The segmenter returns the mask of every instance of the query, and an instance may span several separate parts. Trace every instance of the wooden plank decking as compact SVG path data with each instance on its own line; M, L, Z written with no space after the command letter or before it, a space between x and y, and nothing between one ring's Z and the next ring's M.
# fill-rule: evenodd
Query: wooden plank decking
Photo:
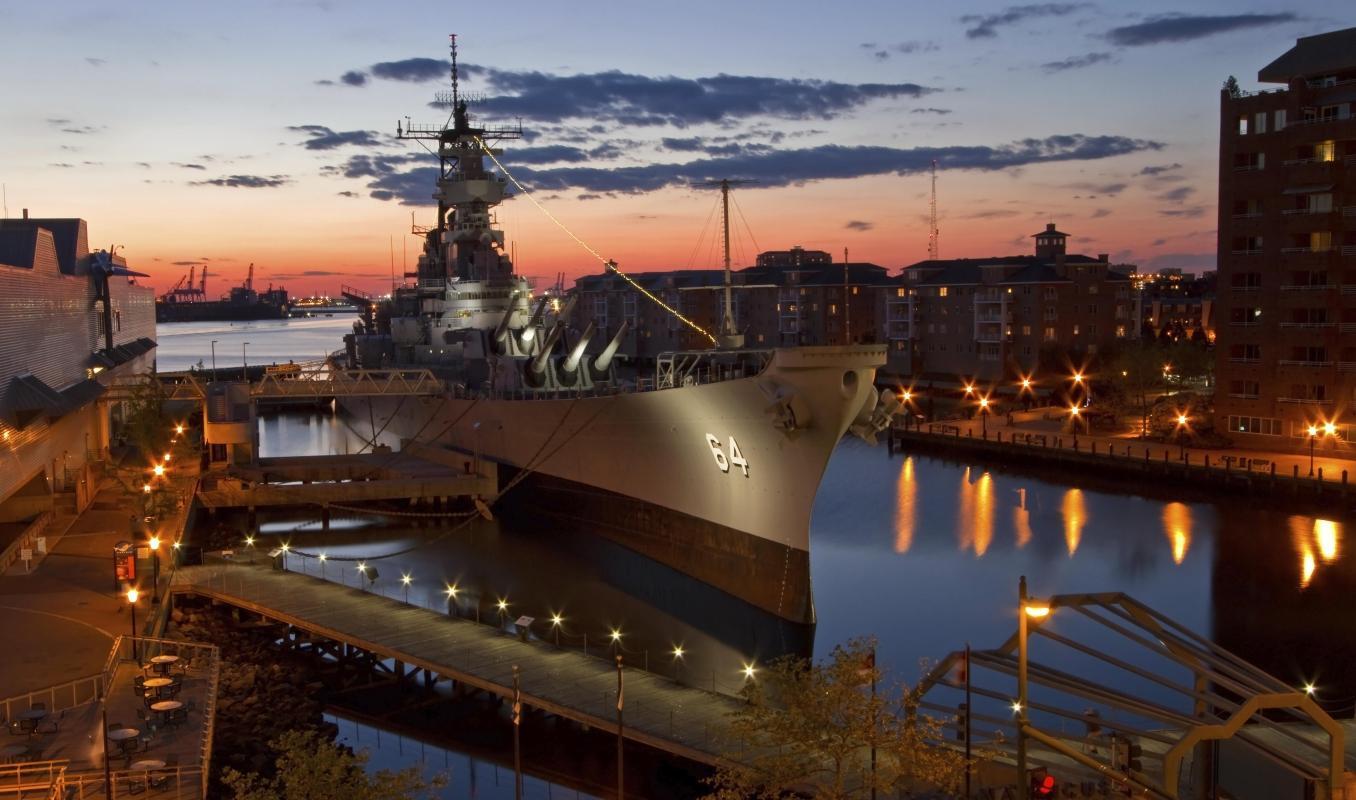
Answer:
M541 642L524 642L490 627L303 575L235 562L177 569L171 581L171 592L196 594L225 602L329 639L347 643L387 659L392 659L509 699L512 694L512 667L520 667L524 704L602 730L616 733L616 669L612 662ZM740 707L741 699L682 685L663 677L629 667L625 672L623 730L627 738L676 755L709 764L718 763L736 748L724 735L728 714Z

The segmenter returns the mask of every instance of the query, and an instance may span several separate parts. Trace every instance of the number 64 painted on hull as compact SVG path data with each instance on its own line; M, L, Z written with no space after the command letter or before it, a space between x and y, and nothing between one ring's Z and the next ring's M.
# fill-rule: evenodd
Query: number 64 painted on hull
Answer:
M744 477L749 477L749 468L748 461L743 456L735 439L732 435L729 440L729 455L725 453L721 440L712 434L706 433L706 440L718 467L722 472L729 473L731 465L741 468Z

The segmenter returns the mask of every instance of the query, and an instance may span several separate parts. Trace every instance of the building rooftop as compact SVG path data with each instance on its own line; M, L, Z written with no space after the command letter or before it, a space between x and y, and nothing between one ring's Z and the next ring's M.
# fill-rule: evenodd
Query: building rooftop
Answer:
M1275 83L1288 83L1293 79L1335 74L1341 72L1356 70L1356 27L1296 39L1295 46L1260 70L1257 77L1260 82Z

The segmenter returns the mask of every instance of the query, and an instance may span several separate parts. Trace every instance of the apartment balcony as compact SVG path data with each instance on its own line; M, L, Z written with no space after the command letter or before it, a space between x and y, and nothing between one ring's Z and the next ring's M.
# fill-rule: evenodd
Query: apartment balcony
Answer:
M1339 333L1356 333L1356 323L1341 323L1339 326Z
M1254 164L1247 164L1243 165L1237 165L1233 167L1233 171L1241 173L1262 171L1265 166Z
M1278 324L1282 328L1313 329L1331 328L1336 326L1336 322L1292 322L1282 322Z
M1257 320L1239 321L1231 321L1227 324L1232 327L1260 327L1261 322Z
M1256 364L1261 362L1261 358L1243 357L1231 357L1227 360L1232 363L1247 364Z
M1297 360L1283 359L1278 361L1279 366L1314 368L1321 368L1330 367L1335 363L1332 361L1319 361Z
M1337 209L1332 207L1325 209L1303 208L1291 208L1282 210L1281 214L1285 216L1306 215L1326 215L1334 213Z
M1237 220L1243 220L1263 218L1265 216L1263 212L1258 211L1256 212L1249 212L1232 214L1230 219Z
M1332 252L1334 248L1332 246L1324 247L1300 246L1298 247L1284 247L1280 249L1280 253L1289 255L1298 254L1324 254Z
M1356 256L1356 245L1345 245L1340 247L1340 252L1343 257L1349 257Z
M974 341L978 343L1005 343L1009 341L1009 337L1001 332L982 332L975 335Z
M1240 393L1229 393L1228 397L1235 399L1256 400L1259 396L1256 394Z
M1284 284L1279 289L1284 292L1320 292L1338 289L1338 285L1334 284Z
M1262 288L1259 286L1231 286L1229 290L1236 292L1259 292Z
M1260 255L1263 251L1259 248L1257 249L1240 249L1231 251L1231 255L1241 255L1245 256L1256 255Z
M1356 372L1356 362L1341 361L1337 363L1338 372Z
M1304 398L1282 397L1277 397L1276 401L1281 403L1292 404L1315 405L1331 405L1334 401L1323 399Z

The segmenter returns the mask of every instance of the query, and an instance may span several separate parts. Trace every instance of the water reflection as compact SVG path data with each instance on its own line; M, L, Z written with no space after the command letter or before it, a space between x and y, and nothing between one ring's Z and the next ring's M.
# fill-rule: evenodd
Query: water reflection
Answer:
M1332 564L1337 561L1342 528L1339 523L1331 520L1298 515L1292 515L1287 519L1292 542L1299 559L1299 585L1301 589L1307 589L1313 580L1321 559L1324 564Z
M895 519L896 536L894 548L896 553L906 554L912 545L916 521L917 485L914 472L915 468L913 457L904 458L897 483L897 501Z
M1032 532L1030 518L1030 513L1026 506L1026 488L1017 488L1018 503L1013 512L1013 524L1015 532L1015 543L1019 549L1023 548L1032 540Z
M1170 543L1173 561L1178 565L1182 564L1190 546L1192 521L1190 508L1181 502L1170 502L1164 505L1162 517L1164 531Z
M972 470L968 466L962 475L958 493L957 537L962 551L972 550L977 557L983 557L993 541L994 525L994 495L993 480L988 472L982 472L977 479L972 480Z
M1088 518L1083 492L1079 489L1070 487L1064 494L1061 508L1064 524L1065 541L1069 557L1073 557L1079 548L1083 535L1083 530Z

